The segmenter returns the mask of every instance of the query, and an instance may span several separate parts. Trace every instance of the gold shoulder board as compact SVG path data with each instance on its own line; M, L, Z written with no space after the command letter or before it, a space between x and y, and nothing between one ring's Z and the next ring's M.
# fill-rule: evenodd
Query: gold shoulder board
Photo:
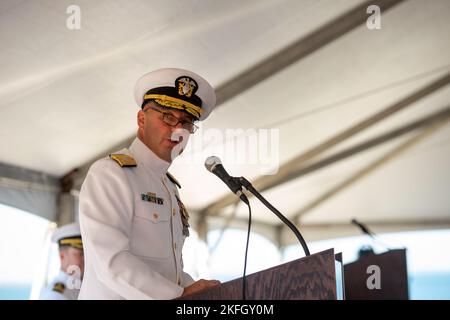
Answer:
M60 293L63 293L65 289L65 285L62 283L59 282L55 283L52 290Z
M114 160L122 167L136 167L137 165L137 164L133 157L130 156L125 154L110 154L109 157Z

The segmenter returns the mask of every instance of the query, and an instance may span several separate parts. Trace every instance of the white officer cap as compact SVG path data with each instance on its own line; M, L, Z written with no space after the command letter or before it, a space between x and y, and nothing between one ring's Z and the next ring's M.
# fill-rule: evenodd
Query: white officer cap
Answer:
M214 89L204 78L190 71L181 69L171 68L166 68L150 72L138 79L135 88L135 99L138 105L142 108L148 101L154 101L161 106L181 110L193 116L198 120L205 120L214 108L216 104L216 97Z
M68 246L73 247L79 249L83 249L83 245L81 239L81 231L78 223L73 223L67 224L57 229L54 233L51 240L55 243L58 243L59 247Z

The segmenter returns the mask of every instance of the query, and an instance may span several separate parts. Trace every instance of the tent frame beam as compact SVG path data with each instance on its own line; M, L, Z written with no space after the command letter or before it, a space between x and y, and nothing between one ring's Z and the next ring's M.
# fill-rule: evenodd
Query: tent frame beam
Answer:
M450 83L450 73L448 73L437 80L413 93L374 115L347 129L289 161L281 166L276 175L259 177L252 182L255 188L261 192L269 189L289 181L294 177L298 177L297 173L308 168L306 164L327 150L341 142L346 140L358 133L376 124L401 110L412 105L419 100L444 87ZM211 215L218 215L222 209L236 202L236 198L234 194L228 194L215 201L201 210L202 214ZM322 168L318 166L316 169Z
M437 119L436 121L441 121L425 129L381 157L343 181L336 186L325 192L302 208L295 213L292 219L295 223L300 223L300 219L315 208L363 178L396 158L444 126L447 125L450 117L450 109L449 107L446 116L441 119ZM392 139L387 135L388 140Z
M334 19L318 29L301 38L284 49L274 54L222 84L217 89L217 103L221 104L231 99L248 90L262 81L270 77L296 62L302 59L366 22L368 18L367 9L370 5L376 5L380 7L380 11L384 12L405 0L369 0L354 8Z

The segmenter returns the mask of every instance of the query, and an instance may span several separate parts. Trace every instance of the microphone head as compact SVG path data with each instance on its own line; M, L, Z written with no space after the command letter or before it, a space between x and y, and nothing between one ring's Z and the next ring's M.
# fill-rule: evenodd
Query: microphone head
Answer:
M214 168L218 165L222 164L220 159L218 157L214 156L209 156L205 161L205 166L208 171L213 172Z

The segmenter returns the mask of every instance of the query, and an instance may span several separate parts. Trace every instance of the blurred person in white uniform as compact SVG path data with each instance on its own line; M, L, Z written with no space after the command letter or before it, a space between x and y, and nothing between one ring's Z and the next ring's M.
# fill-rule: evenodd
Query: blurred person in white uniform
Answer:
M42 300L77 300L80 289L83 276L84 266L84 259L83 246L79 224L77 223L71 223L58 228L52 236L52 242L57 243L59 248L60 270L58 274L41 293L40 298Z
M194 122L206 119L215 106L215 92L209 83L197 74L186 70L169 68L157 70L144 75L137 82L135 88L135 99L140 109L137 114L137 137L130 146L95 162L89 170L80 192L80 220L85 252L85 273L79 299L172 299L218 285L218 280L204 280L194 281L191 276L183 271L182 251L185 238L189 235L189 215L177 191L182 186L167 171L172 162L182 151L190 135L194 133L197 127Z

